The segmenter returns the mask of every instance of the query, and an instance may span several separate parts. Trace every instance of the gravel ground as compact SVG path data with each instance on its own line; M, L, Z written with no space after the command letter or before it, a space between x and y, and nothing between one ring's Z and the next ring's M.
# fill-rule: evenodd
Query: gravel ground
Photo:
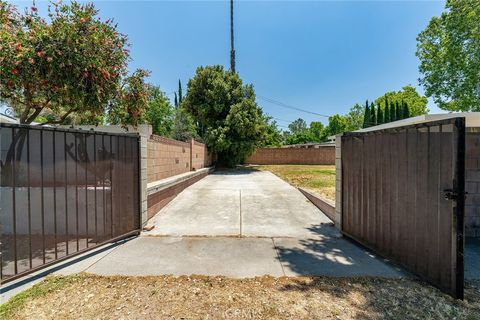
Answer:
M174 277L170 276L146 277L103 277L84 274L66 277L51 277L0 307L0 319L27 319L473 319L480 319L480 283L472 284L468 287L466 301L457 301L443 294L431 286L415 281L404 279L400 280L369 278L283 277L280 278L262 277L247 279L231 279L223 277L191 276Z

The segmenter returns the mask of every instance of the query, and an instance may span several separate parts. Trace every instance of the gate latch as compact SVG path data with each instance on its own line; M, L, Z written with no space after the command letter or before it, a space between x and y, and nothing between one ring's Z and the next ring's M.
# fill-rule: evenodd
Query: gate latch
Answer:
M444 190L443 191L443 195L446 201L447 200L458 200L459 195L457 191L452 189L446 189ZM465 192L464 195L465 199L468 194L468 192Z
M444 190L443 191L443 195L446 201L447 200L457 200L458 196L458 192L452 189L446 189Z

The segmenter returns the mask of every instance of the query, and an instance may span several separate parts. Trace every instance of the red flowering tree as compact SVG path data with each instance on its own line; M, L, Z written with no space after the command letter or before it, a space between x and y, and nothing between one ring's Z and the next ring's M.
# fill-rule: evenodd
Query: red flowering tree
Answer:
M10 4L0 0L0 99L14 110L21 122L28 124L35 120L43 124L79 122L78 118L93 122L102 118L109 109L121 105L115 99L123 99L122 86L123 80L126 76L126 67L129 57L127 38L116 30L116 26L111 20L103 21L97 16L98 12L92 4L81 4L74 2L68 5L60 3L50 5L48 22L39 15L36 8L32 7L21 14ZM127 112L133 111L132 117L121 117L128 120L130 124L135 124L140 117L136 108L128 108ZM131 77L143 81L144 71L140 71ZM129 99L136 98L130 94Z

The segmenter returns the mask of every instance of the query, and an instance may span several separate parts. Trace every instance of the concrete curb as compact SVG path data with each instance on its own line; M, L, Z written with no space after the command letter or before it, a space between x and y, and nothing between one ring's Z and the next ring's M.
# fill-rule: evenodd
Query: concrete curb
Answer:
M147 184L147 195L153 194L173 186L177 184L188 180L192 178L205 173L209 174L209 173L213 172L214 168L209 166L208 168L204 168L194 171L192 171L164 179L153 182Z
M308 199L318 208L330 219L334 222L335 222L335 204L331 201L329 200L314 194L302 188L298 188L299 191Z

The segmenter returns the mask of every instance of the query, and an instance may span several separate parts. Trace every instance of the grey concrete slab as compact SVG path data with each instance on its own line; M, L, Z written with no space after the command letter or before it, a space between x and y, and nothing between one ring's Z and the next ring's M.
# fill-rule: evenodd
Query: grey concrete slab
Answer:
M292 239L282 238L274 240L278 253L278 257L287 276L311 275L334 276L344 277L351 276L376 276L394 278L406 277L408 274L398 268L375 256L344 238L304 239Z
M220 275L239 278L267 275L278 276L283 276L282 268L277 259L277 255L271 239L219 237L211 238L181 237L140 237L119 248L87 269L86 272L102 275L117 275L138 276L171 274L172 275L189 275L193 274L210 275Z
M242 235L250 237L299 237L314 236L308 228L331 221L321 211L307 200L299 191L270 172L250 170L233 170L218 172L208 176L185 190L148 222L156 227L144 235L166 235L179 236L183 235L214 236L223 236Z
M249 189L242 190L241 195L242 219L242 235L249 236L280 237L293 237L297 238L323 236L310 230L321 223L330 223L331 221L316 207L296 189L290 186L283 190L267 189L259 193L253 190Z
M240 231L240 192L237 190L213 189L192 189L188 188L181 193L148 222L156 227L148 232L143 233L146 235L165 235L174 236L191 235L214 236L231 236L239 235Z
M465 265L465 279L470 280L480 280L480 238L466 238L465 243L464 263Z

